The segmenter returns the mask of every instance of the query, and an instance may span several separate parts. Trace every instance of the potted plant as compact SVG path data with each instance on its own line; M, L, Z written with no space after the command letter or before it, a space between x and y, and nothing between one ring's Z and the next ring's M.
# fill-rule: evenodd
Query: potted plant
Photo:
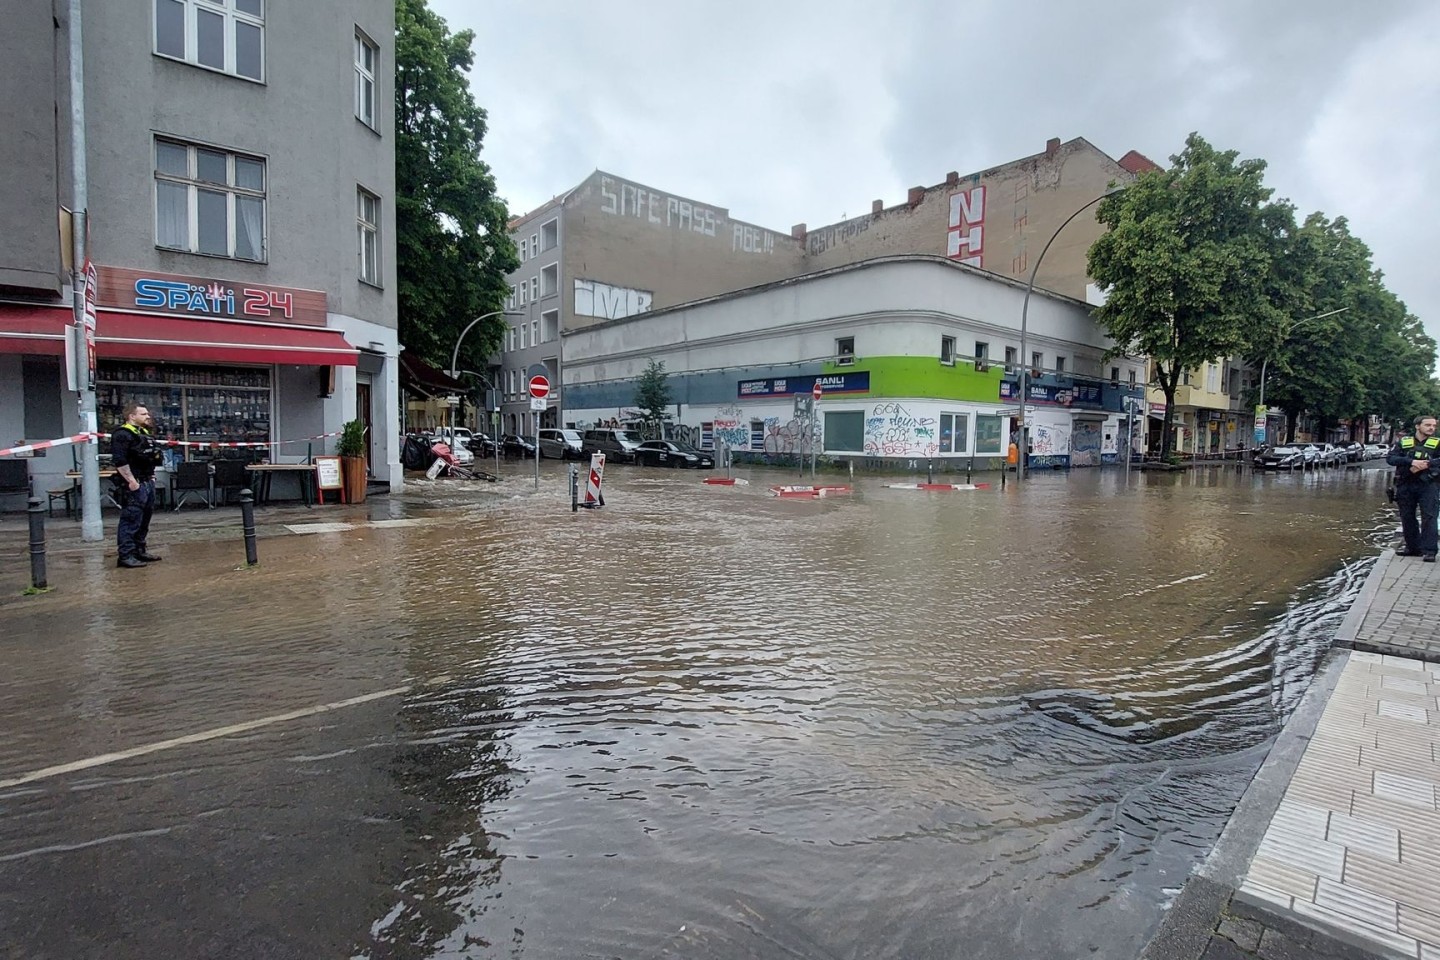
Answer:
M351 420L343 425L341 434L336 447L336 454L342 458L342 472L347 502L358 503L365 501L367 483L367 467L365 457L365 428L360 420Z

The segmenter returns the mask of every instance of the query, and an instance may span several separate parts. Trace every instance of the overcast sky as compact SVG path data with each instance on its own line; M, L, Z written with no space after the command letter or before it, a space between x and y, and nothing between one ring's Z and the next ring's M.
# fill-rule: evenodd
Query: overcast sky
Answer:
M1164 166L1193 129L1218 147L1268 161L1267 184L1300 208L1349 217L1352 230L1370 245L1389 285L1440 340L1440 272L1435 263L1440 212L1440 3L1433 0L1144 0L1035 0L1021 5L997 0L647 0L430 0L452 28L476 31L472 91L490 116L483 152L513 213L523 213L578 183L597 167L667 192L728 208L732 217L784 232L800 221L814 226L865 213L875 197L895 205L910 186L937 184L952 169L964 175L1042 151L1047 139L1084 137L1115 159L1135 148Z

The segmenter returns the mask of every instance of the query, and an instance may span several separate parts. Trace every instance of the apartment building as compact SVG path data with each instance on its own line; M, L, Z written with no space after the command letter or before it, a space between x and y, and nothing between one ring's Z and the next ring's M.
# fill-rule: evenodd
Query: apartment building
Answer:
M152 0L122 4L84 0L81 20L90 262L96 276L96 385L101 430L117 425L125 402L148 404L161 435L182 441L271 444L333 433L351 418L366 422L372 477L399 486L399 404L394 239L393 4L386 0L309 0L302 4L246 0ZM70 257L71 159L68 8L66 0L42 0L12 9L0 47L0 126L16 134L0 141L0 440L43 440L75 434L81 425L63 368L66 325L71 322ZM246 447L243 455L287 461L322 452L328 442ZM41 482L72 467L72 455L61 450L31 464L31 478ZM190 446L183 456L209 455Z

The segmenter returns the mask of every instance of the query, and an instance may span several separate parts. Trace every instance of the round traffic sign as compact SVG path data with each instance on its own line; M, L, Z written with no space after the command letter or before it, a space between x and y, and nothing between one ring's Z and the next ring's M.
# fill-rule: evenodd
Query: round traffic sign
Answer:
M547 377L540 375L536 375L531 377L528 384L530 396L537 399L543 399L549 396L550 390L550 383Z
M822 396L822 388L821 384L817 379L812 388L812 396L815 401L819 401Z

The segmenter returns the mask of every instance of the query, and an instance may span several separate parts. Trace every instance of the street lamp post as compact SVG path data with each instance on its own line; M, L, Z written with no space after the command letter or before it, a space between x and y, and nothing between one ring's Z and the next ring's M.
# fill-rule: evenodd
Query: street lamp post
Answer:
M1264 418L1266 434L1265 438L1268 443L1268 410L1265 399L1265 393L1268 364L1268 354L1262 361L1257 414ZM1296 321L1290 325L1285 336L1281 338L1280 343L1283 343L1296 328L1304 324L1329 317L1347 311L1350 307L1343 307Z
M493 440L496 474L497 478L500 473L500 449L498 425L499 403L499 391L488 377L475 371L465 370L456 372L469 374L475 377L485 385L488 394L493 394L496 404L495 414L497 421L492 421L492 425L497 428Z
M1028 348L1028 305L1043 258L1053 242L1070 222L1087 209L1106 198L1124 191L1124 186L1109 191L1088 201L1066 218L1048 239L1036 260L1029 279L1023 302L1018 363L1019 367L1019 412L1021 428L1018 446L1017 481L1023 480L1027 470L1029 424L1026 412L1029 385Z
M458 379L459 375L458 360L459 351L465 337L476 325L485 320L497 316L526 316L526 314L515 311L496 310L482 315L470 321L457 338L456 344L452 353L452 361L450 367L446 372L453 379ZM494 440L497 452L497 475L498 469L499 432L497 428ZM454 425L452 416L452 440Z

